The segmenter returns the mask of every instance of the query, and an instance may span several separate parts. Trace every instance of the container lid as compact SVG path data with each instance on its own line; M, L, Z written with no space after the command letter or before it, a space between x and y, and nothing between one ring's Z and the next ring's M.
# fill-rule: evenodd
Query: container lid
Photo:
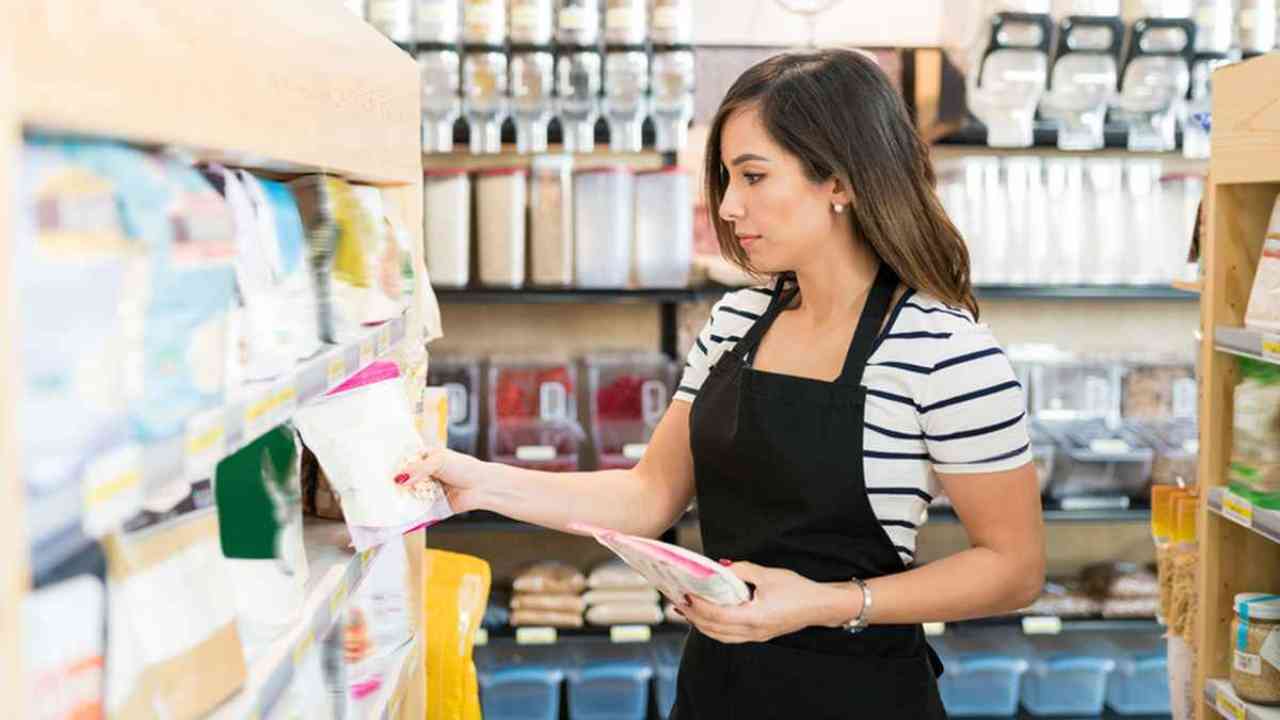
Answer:
M509 166L505 167L487 168L475 170L476 177L482 177L508 175L523 174L527 172L527 168L522 166Z
M1252 619L1276 621L1280 621L1280 595L1257 593L1243 593L1235 595L1234 604L1236 614L1243 619Z
M469 172L466 168L458 167L452 168L432 168L424 170L424 177L428 178L439 177L452 177L461 175L465 175Z

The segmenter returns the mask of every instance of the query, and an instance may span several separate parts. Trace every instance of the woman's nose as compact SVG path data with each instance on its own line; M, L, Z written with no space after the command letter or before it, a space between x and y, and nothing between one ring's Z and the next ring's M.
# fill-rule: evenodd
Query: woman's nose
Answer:
M741 220L744 214L744 209L731 185L726 190L719 207L719 214L722 219L727 222L735 222Z

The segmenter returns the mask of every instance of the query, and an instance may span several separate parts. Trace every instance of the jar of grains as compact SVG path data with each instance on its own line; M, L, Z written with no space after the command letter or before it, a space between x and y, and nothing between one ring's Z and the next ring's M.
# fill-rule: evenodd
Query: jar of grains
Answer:
M1231 642L1234 652L1230 681L1239 697L1248 702L1267 705L1280 705L1280 595L1245 593L1235 596L1236 618L1231 627Z

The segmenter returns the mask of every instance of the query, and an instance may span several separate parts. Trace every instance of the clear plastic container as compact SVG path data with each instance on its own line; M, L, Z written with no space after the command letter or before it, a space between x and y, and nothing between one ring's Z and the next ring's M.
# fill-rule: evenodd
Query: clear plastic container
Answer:
M461 78L462 68L460 54L451 48L421 50L417 55L421 85L422 123L422 143L424 153L447 153L453 150L455 124L461 113Z
M416 0L416 15L415 22L418 42L435 44L452 45L458 43L460 35L459 0Z
M654 0L650 21L650 38L656 46L687 45L693 42L693 0Z
M655 703L659 717L664 720L670 717L675 702L677 691L677 678L686 638L682 635L667 634L654 639L651 646L653 650L654 679L653 688Z
M968 631L949 631L945 636L929 639L946 668L939 680L939 690L948 715L955 717L1015 717L1018 709L1020 683L1029 666L1025 646L1015 634L994 630L972 630Z
M599 469L630 469L640 460L654 431L664 414L675 388L675 368L668 358L661 354L601 354L587 357L586 363L590 401L590 421L592 436L599 458Z
M695 64L693 52L688 49L674 49L655 53L651 63L652 79L650 85L652 90L651 117L656 129L656 140L655 149L661 152L676 152L684 149L688 140L688 128L694 112Z
M1145 358L1126 362L1122 370L1121 401L1121 413L1124 418L1153 420L1177 417L1192 417L1196 416L1197 390L1193 361L1173 358Z
M648 113L649 75L649 55L642 49L609 51L605 57L604 99L602 105L610 133L610 147L615 152L639 152L643 150L643 122Z
M477 242L479 257L479 278L483 286L517 288L524 286L526 259L526 217L527 171L523 168L510 167L483 170L476 173L476 204Z
M1102 714L1108 679L1116 666L1112 647L1102 637L1083 634L1066 634L1053 636L1029 636L1025 639L1031 647L1030 667L1024 677L1022 689L1022 705L1034 715L1067 715L1092 717Z
M563 44L556 63L557 111L561 126L564 149L569 152L590 153L594 150L596 124L601 108L600 94L603 82L603 58L594 48L569 52Z
M510 5L509 34L512 43L542 47L551 45L554 35L555 15L554 0L512 0Z
M510 104L511 116L516 126L517 151L522 154L547 152L547 131L554 107L555 63L553 54L547 50L526 52L513 52L509 62L511 99Z
M500 47L506 43L507 33L506 3L502 0L464 0L463 29L463 42L468 45Z
M1033 461L1037 476L1039 491L1043 495L1047 489L1053 474L1056 456L1056 446L1052 436L1043 428L1034 422L1029 425L1029 431Z
M607 8L605 18L605 45L624 46L639 46L647 43L648 35L647 0L607 0Z
M530 238L530 279L535 286L564 287L574 284L574 229L572 168L573 160L572 155L535 156L531 170L529 206L530 210L529 234Z
M1199 432L1197 421L1192 417L1142 423L1141 430L1144 438L1154 451L1151 473L1152 483L1160 485L1187 486L1196 484L1198 475Z
M448 447L453 450L474 456L477 451L479 429L480 363L478 359L462 357L437 356L430 359L427 385L434 387L442 387L446 390L449 408L448 429Z
M649 703L649 688L653 672L651 656L643 646L611 643L606 638L575 646L566 672L567 686L567 698L570 720L646 720Z
M1108 426L1103 420L1087 420L1046 425L1058 445L1055 461L1054 475L1050 483L1049 496L1058 499L1083 496L1134 497L1145 495L1150 485L1150 473L1154 452L1130 425Z
M465 53L462 65L462 78L463 106L470 132L470 149L472 154L498 154L501 150L501 127L508 113L509 74L508 57L505 51L492 49Z
M598 45L600 34L600 25L599 0L558 0L557 25L557 41L562 46L575 46L584 47Z
M634 175L630 168L623 166L608 166L576 171L574 177L575 253L575 283L580 288L625 288L628 284L631 266L634 224Z
M661 170L637 173L635 179L635 237L634 275L637 286L644 288L667 288L687 286L690 280L693 250L693 215L689 172L679 168L668 168Z
M561 713L561 696L564 677L563 660L556 655L562 648L512 645L493 646L488 645L475 648L475 663L477 671L484 720L559 720Z
M465 169L426 170L424 178L424 219L425 261L433 286L440 288L464 288L469 284L471 257L471 183Z
M1099 362L1065 359L1029 363L1032 392L1032 414L1036 419L1051 422L1114 417L1118 415L1120 396L1120 367L1114 363Z
M1108 638L1111 645L1116 666L1107 683L1106 704L1119 715L1168 715L1171 711L1167 650L1167 642L1157 633L1114 633Z
M584 434L578 421L576 400L577 372L572 363L561 359L533 359L497 358L492 361L489 373L489 415L490 421L489 458L494 461L521 467L557 471L577 470L579 466L579 450Z
M1237 21L1240 47L1246 55L1270 52L1276 44L1277 10L1275 0L1241 0Z

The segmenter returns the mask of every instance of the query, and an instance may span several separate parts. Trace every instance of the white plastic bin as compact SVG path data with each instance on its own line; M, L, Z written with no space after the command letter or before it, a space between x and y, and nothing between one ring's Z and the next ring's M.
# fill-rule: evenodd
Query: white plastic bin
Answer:
M582 288L625 288L628 284L631 265L634 225L634 175L630 168L623 166L605 166L579 170L574 174L575 256L575 284Z
M440 288L465 288L470 281L471 247L471 184L465 168L429 169L424 173L424 227L425 261L433 286Z
M488 287L521 288L525 282L526 256L526 218L527 172L524 168L506 167L482 170L476 173L476 209L480 283Z
M529 230L530 242L530 277L532 284L545 287L566 287L574 283L574 229L572 168L573 160L572 155L536 156L532 163L529 200L530 216Z
M662 288L683 287L688 285L692 263L693 243L692 225L693 221L689 174L681 168L673 167L637 173L635 180L635 238L634 275L637 286L644 288Z

